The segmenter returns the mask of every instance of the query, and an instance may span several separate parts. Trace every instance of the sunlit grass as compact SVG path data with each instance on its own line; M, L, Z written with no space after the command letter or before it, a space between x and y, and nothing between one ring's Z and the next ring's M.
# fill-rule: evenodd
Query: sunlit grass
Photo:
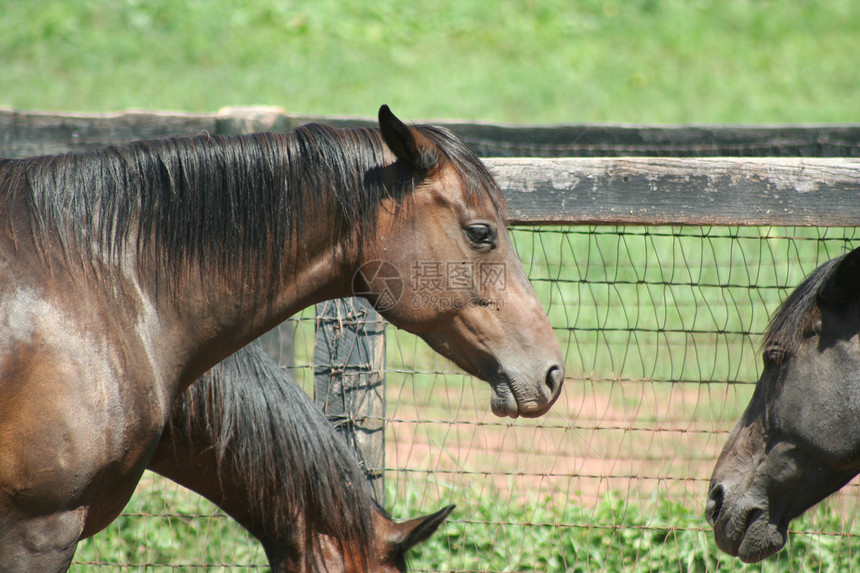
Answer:
M28 1L0 0L0 104L19 108L102 111L136 108L212 112L226 105L274 104L292 112L372 116L383 102L410 119L452 118L528 123L591 122L664 123L748 123L855 122L859 120L860 81L853 71L860 42L860 4L849 0L782 2L650 0L552 0L495 2L443 0L430 3L342 0L252 0L241 3L161 0Z
M860 566L860 553L855 548L859 525L822 506L793 523L787 547L761 564L746 566L718 550L700 512L666 499L655 499L647 510L618 493L608 493L596 504L584 506L540 497L485 503L501 494L478 485L455 493L440 483L434 493L419 483L388 482L388 497L398 499L394 516L398 521L434 511L454 501L459 507L435 535L410 552L410 571L612 572L653 572L806 571L849 572ZM202 571L269 570L262 548L244 530L209 503L159 477L148 473L123 516L94 538L81 542L71 571ZM156 519L147 515L155 508L172 516Z

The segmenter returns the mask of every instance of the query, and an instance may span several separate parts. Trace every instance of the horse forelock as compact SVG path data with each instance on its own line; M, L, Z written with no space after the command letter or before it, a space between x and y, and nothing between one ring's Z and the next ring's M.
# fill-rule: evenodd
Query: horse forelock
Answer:
M219 468L229 466L240 470L250 497L247 501L259 515L267 515L279 530L287 531L298 523L304 525L303 535L295 541L303 548L307 571L314 571L313 555L318 552L321 533L330 536L352 551L359 562L367 563L373 542L372 512L375 505L367 490L365 477L351 449L328 422L303 390L286 378L286 374L255 343L220 363L205 377L191 386L175 405L171 423L187 435L205 436L200 441L215 446Z
M771 318L762 340L762 348L767 349L773 347L780 348L784 353L793 354L797 349L807 328L812 320L813 311L817 303L817 297L821 289L833 272L837 264L843 257L837 257L822 264L806 277L802 283L782 302Z
M454 165L466 190L466 200L473 205L488 201L499 220L505 221L507 217L506 201L495 179L476 153L458 136L446 128L427 125L414 126L418 131L439 148L444 158Z

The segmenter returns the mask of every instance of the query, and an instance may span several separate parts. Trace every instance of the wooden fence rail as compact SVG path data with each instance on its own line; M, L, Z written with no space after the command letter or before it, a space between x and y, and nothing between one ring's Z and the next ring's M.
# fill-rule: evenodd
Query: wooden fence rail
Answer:
M503 126L467 123L446 123L485 157L507 197L512 224L630 224L801 225L852 226L860 224L860 209L855 208L860 166L860 125L824 126L693 126L662 127L646 126ZM0 109L0 157L16 157L87 149L139 139L203 133L234 134L268 130L287 131L311 120L342 126L366 126L374 123L366 119L290 116L275 108L231 108L216 114L175 114L132 112L104 115L26 113ZM514 148L524 152L520 158L509 158Z
M510 222L514 224L540 224L738 225L860 226L860 159L850 158L631 158L484 159L506 195Z
M622 157L637 156L678 157L860 157L860 125L684 126L610 125L515 126L460 122L434 122L454 130L480 155L486 157ZM314 121L341 127L376 125L369 119L290 115L277 108L229 108L214 114L159 113L132 111L113 114L67 114L26 112L0 108L0 156L19 157L95 147L137 139L197 134L202 132L232 134L263 130L288 131L300 125Z

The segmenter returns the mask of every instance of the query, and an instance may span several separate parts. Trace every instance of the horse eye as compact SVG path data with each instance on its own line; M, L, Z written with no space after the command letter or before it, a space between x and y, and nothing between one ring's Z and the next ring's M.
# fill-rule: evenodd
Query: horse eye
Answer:
M473 224L466 227L466 233L470 241L476 245L481 245L492 244L495 237L495 233L489 224Z
M763 357L765 366L779 366L786 358L785 352L780 346L770 346L764 350Z
M810 327L810 331L809 336L820 336L823 328L823 322L820 316L811 321Z

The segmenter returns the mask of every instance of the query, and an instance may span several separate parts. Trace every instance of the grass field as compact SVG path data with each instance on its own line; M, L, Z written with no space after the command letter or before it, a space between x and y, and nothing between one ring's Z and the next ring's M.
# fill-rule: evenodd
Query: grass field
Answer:
M210 112L227 105L268 104L298 113L373 115L382 102L412 120L452 118L523 123L616 122L647 123L706 123L857 122L860 87L855 57L860 49L860 5L852 0L778 2L774 0L508 0L497 2L454 0L414 3L391 0L255 0L211 2L196 0L90 0L83 2L48 0L0 0L0 105L31 109L102 111L136 108Z
M757 372L757 334L783 295L819 262L838 253L854 239L853 230L744 229L574 229L517 230L516 244L565 350L569 377L562 402L540 421L504 422L487 415L489 388L459 374L411 336L388 331L388 398L387 505L401 519L457 502L451 521L414 556L413 569L421 571L857 571L856 487L794 525L789 548L759 567L744 567L716 550L702 514L707 478L725 435L745 404ZM242 2L144 0L0 0L0 105L30 110L112 111L133 108L210 112L229 105L274 105L295 113L372 116L383 102L407 119L460 119L528 123L804 123L860 121L860 79L856 61L860 48L860 3L850 0L799 1L701 0L521 0L517 1L445 0L429 3L344 0L246 0ZM263 551L234 524L203 501L149 475L122 517L106 531L80 545L73 571L265 570ZM298 360L306 364L313 323L304 323Z
M708 529L702 527L700 514L664 499L647 511L619 496L607 495L597 506L584 508L571 504L562 515L541 505L550 500L538 499L531 503L499 508L491 504L476 505L476 512L454 521L412 553L410 571L488 571L645 572L818 571L839 572L856 570L860 563L860 554L839 534L819 534L814 531L839 531L846 525L837 514L819 511L796 522L793 531L813 531L804 535L792 534L788 549L759 566L744 566L714 548ZM134 496L128 512L95 539L82 543L71 571L114 570L147 571L198 571L267 570L264 552L230 519L214 514L214 507L166 483L155 482ZM153 499L172 515L169 528L151 518L141 518L134 512L150 512L153 507Z

